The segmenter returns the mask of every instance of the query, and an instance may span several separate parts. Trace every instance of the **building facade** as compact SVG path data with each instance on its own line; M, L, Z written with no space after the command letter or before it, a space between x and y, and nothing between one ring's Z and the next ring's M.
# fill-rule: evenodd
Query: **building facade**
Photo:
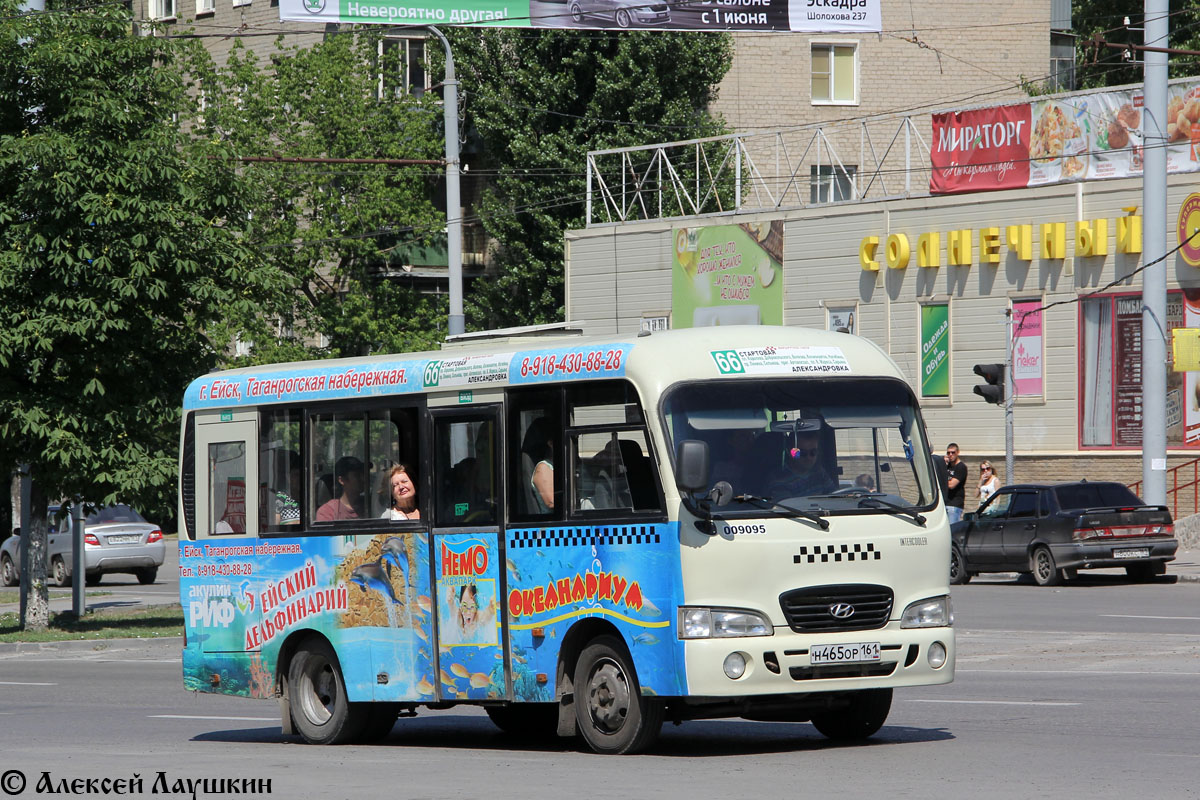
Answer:
M1005 412L973 392L985 380L974 372L975 364L1004 364L1011 354L1015 376L1015 475L1001 480L1115 479L1131 484L1141 480L1142 183L1139 177L1072 180L1061 170L1062 181L998 191L886 198L679 218L595 224L567 234L566 318L592 332L637 334L642 329L742 322L774 322L778 306L782 324L849 331L872 339L901 366L922 403L931 436L939 445L958 442L976 480L979 460L987 458L1003 473L1005 446ZM1167 363L1169 468L1190 466L1168 476L1167 486L1191 482L1200 450L1200 401L1194 372L1177 371ZM1200 328L1200 268L1188 262L1193 247L1184 247L1168 256L1169 295L1164 330ZM1168 249L1176 247L1200 219L1194 172L1171 174L1168 193ZM1091 123L1092 150L1078 152L1090 170L1111 171L1116 155L1137 161L1138 148L1100 154L1096 137L1116 136L1111 118ZM1180 138L1170 152L1182 170L1200 167L1200 148ZM1200 96L1195 80L1171 85L1182 107ZM1175 494L1181 514L1194 511L1195 487ZM1043 161L1070 162L1060 149L1058 158L1027 159L1026 174L1041 174ZM1079 100L1062 96L1064 109Z

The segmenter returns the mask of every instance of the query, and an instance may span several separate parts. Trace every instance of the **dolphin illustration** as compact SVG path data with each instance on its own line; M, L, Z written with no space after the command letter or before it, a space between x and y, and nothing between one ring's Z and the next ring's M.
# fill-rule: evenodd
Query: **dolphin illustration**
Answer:
M403 541L396 537L389 537L381 547L381 556L378 562L387 568L390 580L392 566L399 568L404 578L404 582L407 587L408 563L407 552Z

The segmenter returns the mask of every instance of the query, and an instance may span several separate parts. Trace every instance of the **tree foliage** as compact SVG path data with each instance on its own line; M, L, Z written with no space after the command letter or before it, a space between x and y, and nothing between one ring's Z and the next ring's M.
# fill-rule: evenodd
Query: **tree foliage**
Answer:
M464 97L465 127L478 133L481 168L495 173L477 211L487 232L498 245L494 255L496 279L477 282L467 300L468 320L473 327L488 328L562 320L564 231L584 225L587 151L723 134L723 125L706 111L732 59L732 40L728 34L608 31L463 29L452 30L449 36Z
M1093 88L1143 82L1142 53L1092 46L1091 39L1098 37L1112 43L1144 45L1143 20L1143 6L1109 0L1073 0L1072 23L1076 36L1076 83L1081 88ZM1200 51L1200 0L1169 0L1169 47ZM1171 78L1195 75L1200 58L1174 55L1168 57L1168 71ZM1131 21L1127 27L1125 17Z
M351 355L419 349L435 342L446 311L443 299L422 294L408 283L401 267L402 243L443 240L444 214L433 204L430 184L441 168L333 163L246 163L241 174L254 194L249 233L264 258L292 278L293 291L280 306L264 310L251 361L274 361L318 355ZM224 68L201 71L205 108L197 129L204 135L227 143L242 157L284 156L291 158L360 159L441 159L440 114L434 100L397 92L391 78L402 71L394 53L379 55L377 30L346 30L305 49L278 42L268 65L237 44ZM312 346L316 334L324 337L324 346Z
M0 0L0 320L0 464L29 463L39 491L31 514L44 527L45 499L78 494L93 502L130 502L167 525L174 514L180 402L189 381L218 364L225 344L209 335L218 328L234 332L287 284L247 243L249 207L224 142L195 139L182 131L177 119L195 115L194 101L181 65L193 46L178 39L135 35L129 11L117 4L20 16L16 0Z

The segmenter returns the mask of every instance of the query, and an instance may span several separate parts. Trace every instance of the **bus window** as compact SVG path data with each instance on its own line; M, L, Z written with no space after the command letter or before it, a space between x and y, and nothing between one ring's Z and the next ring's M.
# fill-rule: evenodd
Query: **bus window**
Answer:
M247 532L246 505L246 447L243 441L212 443L208 444L208 494L210 505L208 517L210 526L209 535L234 534L243 534Z
M571 509L578 512L607 511L644 512L662 510L657 479L650 456L641 408L632 386L622 381L572 387L567 391L571 424L568 430L568 450L572 459L571 480Z
M468 421L441 419L436 422L434 438L436 455L435 466L435 481L437 489L437 515L436 524L440 527L457 527L467 525L494 525L497 521L496 496L497 479L494 471L495 423L492 419Z
M555 468L562 463L561 449L562 443L561 412L562 394L558 391L509 391L509 437L512 469L516 479L512 480L511 517L518 521L550 521L563 519L561 498L563 497L562 471Z
M259 505L260 531L283 531L300 525L302 496L301 415L297 410L286 409L272 412L264 412L262 416L259 458L260 501Z
M310 499L312 518L316 523L360 521L378 519L390 508L389 476L393 466L402 462L412 471L418 462L415 409L334 412L312 415L310 425L312 483ZM418 475L410 473L410 478L418 485Z

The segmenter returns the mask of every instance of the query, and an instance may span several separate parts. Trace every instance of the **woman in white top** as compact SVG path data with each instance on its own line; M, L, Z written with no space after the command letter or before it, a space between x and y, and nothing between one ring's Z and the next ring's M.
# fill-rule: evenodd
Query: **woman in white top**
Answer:
M981 504L997 491L1000 486L1000 483L990 462L985 460L981 463L980 468L981 472L978 485L978 492L979 500Z
M402 464L397 464L391 470L388 481L390 487L391 507L384 511L380 518L394 520L414 520L420 518L415 487L406 466Z

